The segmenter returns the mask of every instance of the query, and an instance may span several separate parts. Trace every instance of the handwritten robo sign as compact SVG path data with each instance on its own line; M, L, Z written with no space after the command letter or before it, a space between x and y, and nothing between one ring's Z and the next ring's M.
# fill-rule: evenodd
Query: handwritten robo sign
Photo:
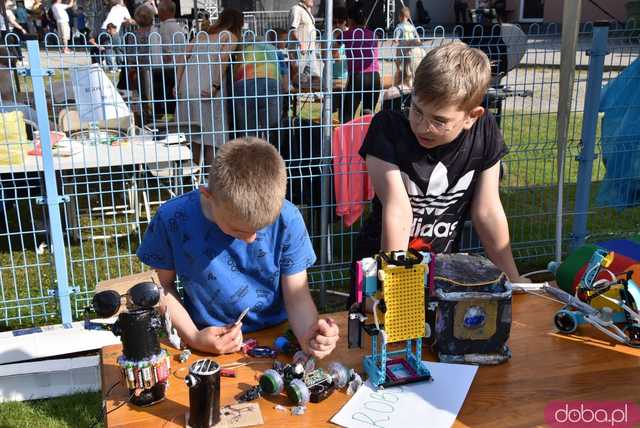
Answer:
M425 362L433 377L434 382L424 382L389 388L376 391L369 382L363 385L343 408L332 418L331 422L347 427L369 428L373 427L382 428L407 427L416 426L416 422L420 421L432 428L449 427L455 422L477 370L477 366Z
M72 73L73 87L75 95L76 107L82 124L95 124L102 126L108 121L121 119L130 116L131 112L114 85L97 63L90 66L73 69Z

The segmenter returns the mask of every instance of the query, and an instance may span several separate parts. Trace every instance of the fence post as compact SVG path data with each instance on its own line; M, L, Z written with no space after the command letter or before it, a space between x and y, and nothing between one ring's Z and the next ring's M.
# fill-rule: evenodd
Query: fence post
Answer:
M39 44L37 40L28 40L27 46L29 61L29 68L27 72L31 79L37 116L37 124L40 135L40 140L42 151L43 172L45 188L45 195L40 202L46 204L49 220L49 228L51 243L55 265L57 288L49 290L50 295L55 295L58 299L62 323L72 323L72 316L65 247L60 212L60 204L65 202L65 197L58 195L56 175L50 138L50 133L44 81L43 77L52 75L51 71L41 68Z
M608 38L609 22L598 22L593 25L592 48L588 51L589 59L588 73L585 96L583 120L581 134L581 152L577 158L579 162L576 188L574 218L570 249L575 249L583 244L587 235L587 225L593 165L595 158L596 133L601 90L604 68L604 62L608 47Z
M555 261L561 262L562 253L564 210L564 187L566 150L568 141L569 123L570 116L575 74L576 49L582 2L581 0L565 0L563 6L563 12L560 73L558 107L557 131L558 151L557 156L558 178L555 237Z
M326 266L330 261L330 256L331 248L330 241L331 237L329 232L332 177L331 178L332 134L333 130L332 111L333 82L332 67L332 36L333 0L326 0L325 7L325 20L324 24L325 38L324 43L326 43L325 54L325 63L323 71L323 91L322 118L323 127L322 132L322 165L321 199L322 203L321 212L321 249L320 262L322 266ZM321 279L320 286L320 307L324 308L326 304L326 294L324 278Z

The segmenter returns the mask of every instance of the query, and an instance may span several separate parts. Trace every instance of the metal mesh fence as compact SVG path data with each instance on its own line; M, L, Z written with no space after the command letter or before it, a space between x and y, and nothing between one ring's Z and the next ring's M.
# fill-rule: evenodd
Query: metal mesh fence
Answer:
M557 149L556 132L560 53L559 27L533 25L526 33L515 25L417 30L418 38L397 39L383 31L335 31L331 37L316 31L315 43L295 42L287 32L265 31L281 23L257 17L242 35L197 33L183 34L182 29L161 24L121 34L103 34L95 39L74 39L71 54L64 54L56 34L48 35L43 46L31 45L21 67L16 67L14 50L1 57L3 142L0 146L0 171L3 212L0 222L0 324L12 325L48 322L60 311L54 290L61 290L54 260L64 260L74 317L80 315L98 282L145 269L134 254L151 219L161 203L207 182L207 166L219 145L246 134L262 137L277 147L285 160L288 174L287 198L300 208L319 259L309 274L322 304L348 289L349 268L357 235L371 209L366 193L352 191L366 170L357 152L372 114L385 109L407 114L411 101L413 71L426 51L457 38L486 52L492 63L492 83L483 105L495 115L510 151L503 161L501 197L508 217L515 257L522 262L540 262L553 256ZM567 242L570 238L580 143L591 31L588 26L580 37L571 123L566 185ZM587 225L593 239L638 231L638 208L619 210L620 205L589 208ZM638 57L634 31L617 27L610 30L604 82L610 82ZM53 147L51 172L60 199L53 201L45 193L45 173L38 143L41 133L35 100L40 96ZM481 247L470 222L463 224L462 250L477 251ZM606 176L600 157L594 162L592 199ZM61 210L61 224L49 224L48 210ZM62 245L52 246L53 229L59 230ZM345 221L358 206L363 215ZM33 83L40 78L45 86L42 94ZM30 71L30 75L18 75L17 68ZM638 151L623 144L619 150Z

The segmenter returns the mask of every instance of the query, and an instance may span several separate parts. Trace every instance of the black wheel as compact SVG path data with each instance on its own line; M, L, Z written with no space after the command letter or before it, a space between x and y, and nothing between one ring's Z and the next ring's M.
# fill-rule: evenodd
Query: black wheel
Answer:
M630 346L640 348L640 324L633 324L635 325L630 325L624 328L623 331L628 338Z
M572 312L565 310L560 310L555 314L554 321L555 325L559 331L566 334L573 333L577 328L578 324L577 320L575 316Z

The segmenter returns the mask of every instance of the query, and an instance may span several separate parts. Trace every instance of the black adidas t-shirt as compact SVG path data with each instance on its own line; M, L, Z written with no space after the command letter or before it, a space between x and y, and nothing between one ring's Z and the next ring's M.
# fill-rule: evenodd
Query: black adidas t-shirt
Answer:
M419 144L410 127L409 120L400 113L391 111L382 111L373 118L359 153L364 158L371 155L399 167L413 210L413 219L410 242L412 247L427 248L439 253L453 252L457 247L459 233L468 214L478 178L483 171L495 165L508 151L494 117L488 112L479 118L470 130L465 130L451 143L431 149L426 149ZM374 197L372 212L361 231L356 244L356 260L373 255L380 250L382 223L382 206L379 199Z

